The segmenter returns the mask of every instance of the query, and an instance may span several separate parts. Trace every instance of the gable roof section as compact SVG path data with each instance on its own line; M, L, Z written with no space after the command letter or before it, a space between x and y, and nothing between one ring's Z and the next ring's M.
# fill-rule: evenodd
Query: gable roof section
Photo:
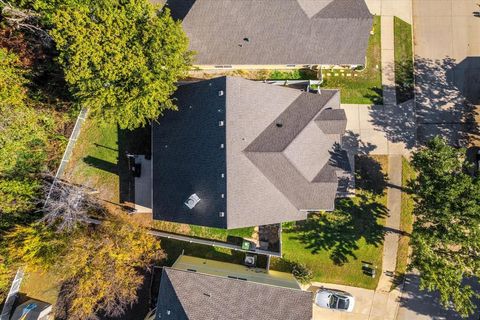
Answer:
M220 121L225 122L225 95L219 96L219 91L225 91L226 78L217 78L206 82L201 82L180 86L174 95L179 111L166 111L164 117L159 118L158 123L154 123L152 127L153 175L153 211L155 219L222 228L227 228L226 217L220 217L219 212L225 212L227 199L226 188L226 148L221 149L221 145L226 145L225 126L220 126ZM201 200L193 209L189 209L184 203L195 192Z
M196 65L259 65L314 64L361 65L365 63L366 50L373 20L364 0L230 0L187 0L168 0L168 5L171 9L174 18L183 20L182 25L190 41L190 49L196 51Z
M161 280L156 316L156 320L169 319L192 319L201 320L230 319L234 320L245 319L256 319L261 320L282 319L309 320L312 316L312 300L311 293L294 289L273 286L247 281L222 277L187 271L182 271L170 268L164 268Z
M233 77L221 77L180 86L175 95L179 111L166 113L152 129L153 171L153 211L154 219L229 229L307 219L307 210L333 210L338 184L337 172L345 169L332 164L332 153L335 145L340 143L341 126L335 124L333 129L325 124L326 130L322 129L322 123L332 119L343 124L346 120L344 111L336 112L340 106L339 92L332 90L322 90L321 94L306 93L299 90ZM194 192L202 199L193 209L189 209L183 203ZM223 126L219 127L219 121L223 121ZM325 111L328 115L322 116Z

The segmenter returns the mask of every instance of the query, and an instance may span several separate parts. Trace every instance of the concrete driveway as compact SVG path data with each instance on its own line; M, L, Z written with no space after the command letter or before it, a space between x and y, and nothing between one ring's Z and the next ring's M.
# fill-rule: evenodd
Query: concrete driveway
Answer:
M415 104L418 126L418 140L423 142L437 134L444 136L453 143L460 144L466 144L469 138L479 138L475 123L479 120L477 106L480 102L480 8L475 0L413 0L413 7L416 95Z
M330 284L319 283L315 282L308 290L313 292L322 286L328 288L340 290L348 292L354 296L356 301L354 309L352 313L341 312L339 311L334 311L319 307L314 304L313 309L313 319L343 320L346 319L365 320L369 319L373 300L375 292L373 290Z
M346 133L343 138L343 148L352 154L405 155L415 144L415 126L413 104L411 101L394 107L381 105L343 104L342 108L346 111L347 123Z

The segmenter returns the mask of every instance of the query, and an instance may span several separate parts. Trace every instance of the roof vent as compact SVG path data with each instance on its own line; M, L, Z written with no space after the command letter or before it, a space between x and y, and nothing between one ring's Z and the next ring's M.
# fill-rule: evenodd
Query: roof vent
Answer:
M219 125L220 127L224 126L224 121L219 121Z
M279 122L277 124L276 122L276 127L280 128L283 127L283 124Z
M224 95L224 91L223 90L219 90L218 92L218 96L223 96Z
M221 195L221 198L225 198L225 194L223 192Z
M225 213L223 212L219 212L219 217L224 217L225 215Z
M247 37L246 37L244 38L243 39L244 42L248 42L251 40Z
M221 178L224 178L225 176L225 174L223 172L221 175Z
M166 312L167 315L170 315L171 313L170 309L169 311L168 309Z
M224 145L223 142L220 146L221 149L224 149Z
M195 193L191 195L184 203L189 209L193 209L198 203L201 199Z

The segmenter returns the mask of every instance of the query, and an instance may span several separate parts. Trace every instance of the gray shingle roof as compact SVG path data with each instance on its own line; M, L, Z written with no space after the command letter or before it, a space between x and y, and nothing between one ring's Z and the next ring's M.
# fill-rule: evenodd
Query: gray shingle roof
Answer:
M246 319L269 320L285 319L300 320L310 320L312 316L312 297L310 292L287 288L273 286L246 281L215 276L199 273L168 268L164 268L161 281L157 306L156 320L168 319L173 320L193 319L198 320L221 320L228 319L235 320Z
M340 103L338 91L322 90L321 94L306 93L299 90L231 77L222 77L181 86L175 94L179 111L166 113L153 128L153 212L156 219L230 229L307 219L307 210L333 210L338 183L337 173L346 168L331 165L335 146L339 144L346 120L345 113L338 110ZM182 203L194 192L202 199L191 211ZM334 125L321 124L332 119ZM224 121L224 126L219 127L219 121ZM219 212L224 212L226 216L220 217Z
M364 64L369 35L372 25L373 18L363 0L203 0L167 0L174 17L183 20L182 25L190 41L190 49L197 52L195 63L201 65L236 65L337 64Z

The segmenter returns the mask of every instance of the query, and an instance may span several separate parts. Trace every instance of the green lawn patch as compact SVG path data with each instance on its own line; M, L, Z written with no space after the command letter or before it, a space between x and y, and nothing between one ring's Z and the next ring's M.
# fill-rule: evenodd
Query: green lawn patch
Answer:
M406 22L397 17L394 17L394 43L395 75L397 103L401 103L411 99L413 99L414 81L412 37L412 26Z
M251 238L254 232L254 227L243 228L227 230L225 229L214 228L170 222L166 221L153 221L153 227L154 229L171 233L189 236L192 237L207 239L222 241L226 242L230 237L247 238Z
M240 264L244 264L245 252L232 250L225 248L208 246L180 241L172 239L166 239L160 238L162 248L167 255L167 260L163 263L168 266L171 266L182 253L184 254L201 258L210 259L225 262ZM266 267L266 258L263 256L258 256L258 267Z
M278 70L271 71L268 77L269 80L313 80L318 79L317 71L309 69L295 69L297 70L286 71Z
M372 289L376 288L381 271L384 233L383 227L387 213L387 198L385 189L380 193L358 188L355 198L338 199L335 212L323 212L311 214L307 220L284 224L282 235L282 259L273 258L271 267L275 270L289 272L293 262L304 264L313 272L313 281L342 284ZM377 277L373 278L363 273L362 268L363 261L368 262L377 267ZM388 159L385 155L373 158L380 166L384 174L388 167ZM383 174L374 176L384 178Z
M383 100L381 68L381 39L380 16L374 16L373 28L374 34L370 36L367 52L366 63L365 69L360 71L346 69L341 72L337 69L331 70L328 69L322 70L323 78L322 88L341 89L341 102L348 104L381 104ZM351 73L351 77L346 75Z
M116 125L100 124L90 118L84 123L65 174L65 178L71 182L91 187L97 189L101 198L117 202L119 198L118 159L118 134Z
M400 229L404 234L401 235L399 241L397 255L396 272L397 276L402 277L405 273L407 268L409 245L410 235L413 229L413 224L414 218L413 214L414 204L413 196L407 192L402 192L401 203L401 214ZM402 161L402 187L406 188L409 181L415 178L415 172L407 159L403 158Z

